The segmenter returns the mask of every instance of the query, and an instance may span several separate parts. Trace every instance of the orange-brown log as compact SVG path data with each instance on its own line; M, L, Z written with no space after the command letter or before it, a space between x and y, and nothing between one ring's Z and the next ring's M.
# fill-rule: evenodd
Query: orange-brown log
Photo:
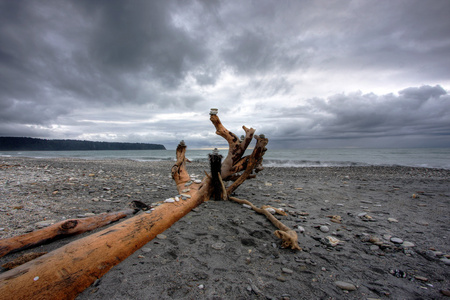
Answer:
M186 165L186 161L188 161L185 156L186 150L187 147L183 141L181 141L177 147L176 152L176 156L177 160L176 162L172 168L171 173L172 171L172 177L177 185L177 189L179 193L182 193L182 190L185 189L185 185L190 179L189 173L187 172Z
M216 134L224 138L229 144L229 148L227 156L222 163L222 168L221 175L223 180L229 180L230 176L237 172L234 168L237 162L240 160L251 141L255 130L252 128L248 129L247 127L243 126L243 128L246 134L243 140L241 140L232 132L226 129L221 122L219 118L216 114L211 114L210 119L216 129Z
M269 206L264 206L260 208L257 207L250 202L243 199L239 199L235 197L229 197L229 199L233 201L241 204L245 204L249 205L252 209L258 213L266 216L272 223L274 225L279 229L274 232L275 235L282 240L282 248L289 248L295 250L302 250L298 244L298 237L296 232L285 225L273 216L269 211L264 208ZM275 209L279 213L285 215L285 213Z
M112 268L151 240L204 201L209 199L211 193L209 180L207 176L201 184L191 184L190 198L172 203L165 203L159 206L155 210L148 213L142 213L87 237L80 239L9 271L0 274L0 299L72 299Z
M65 220L41 229L22 235L0 240L0 257L12 252L16 252L40 245L51 241L57 239L72 235L80 234L106 225L132 214L135 210L130 209L122 211L109 213L105 213L86 218Z
M265 146L269 143L267 138L255 135L254 137L257 141L254 149L253 150L252 154L248 156L248 160L246 164L246 168L244 172L227 188L227 194L230 195L247 179L251 176L254 169L259 166L262 162L263 156L266 150Z

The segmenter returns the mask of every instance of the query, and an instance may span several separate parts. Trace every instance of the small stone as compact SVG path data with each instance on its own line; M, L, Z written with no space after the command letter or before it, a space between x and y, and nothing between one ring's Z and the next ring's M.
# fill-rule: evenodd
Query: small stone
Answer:
M38 228L42 228L47 227L55 223L57 221L55 220L44 220L46 221L42 221L35 223L35 226Z
M282 276L280 276L276 278L278 281L283 282L287 281L286 277Z
M180 192L185 193L186 193L190 191L190 189L184 189Z
M406 278L407 275L406 272L403 271L398 269L394 269L396 270L390 270L390 274L391 274L396 277L399 278Z
M421 276L415 275L414 278L421 281L427 282L428 280L428 278Z
M393 237L391 237L390 241L396 244L402 244L403 242L403 240L399 238Z
M379 250L379 246L377 245L371 245L370 248L371 251L374 251Z
M212 248L216 250L220 250L225 248L226 244L218 242L219 243L215 243L211 245Z
M330 231L328 230L330 230L328 226L323 225L319 227L320 231L324 232L325 233Z
M388 234L384 234L383 236L383 240L384 239L388 241L392 238L392 236Z
M203 284L199 284L201 285L198 285L199 290L200 289L204 289L204 285Z
M92 198L92 201L97 202L101 200L98 198Z
M388 218L388 222L393 223L398 223L398 220L394 218Z
M275 214L276 213L275 209L271 207L268 207L264 209L266 210L272 214Z
M400 245L404 248L410 248L415 247L415 244L411 242L405 241Z
M319 240L325 245L334 247L336 246L341 242L340 240L331 236L328 236Z
M175 199L171 198L169 198L163 201L166 203L174 203L175 201Z
M266 182L265 181L265 186L272 186L272 183Z
M336 223L341 223L342 219L341 216L337 215L333 215L333 217L332 215L330 221Z
M39 280L39 276L36 276L36 278L35 276L33 280L35 281Z
M138 258L143 259L141 258L145 258L146 257L142 255L138 255Z
M450 265L450 259L445 257L444 257L440 259L440 261L447 265Z
M356 286L350 283L349 283L342 281L337 281L336 280L335 285L343 290L352 291L356 290L357 289Z
M442 294L446 296L450 297L450 290L440 290L441 294Z
M142 252L146 253L151 252L151 248L145 247L146 248L142 248Z
M6 229L4 228L0 228L0 231L4 231Z
M419 225L423 226L427 226L430 224L428 222L424 221L417 221L419 222L415 222Z
M379 243L380 241L380 239L379 238L374 236L370 236L369 238L369 242L373 243L374 244Z
M193 183L200 184L202 181L198 179L197 179L193 181L195 182Z
M247 204L242 204L242 206L246 208L251 209L251 206Z
M167 237L167 236L163 234L159 234L155 237L159 239L166 239Z
M286 268L282 268L282 270L281 268L282 272L289 274L293 274L294 271L290 269Z
M299 225L297 229L299 233L301 233L305 232L305 228L301 226L300 227Z

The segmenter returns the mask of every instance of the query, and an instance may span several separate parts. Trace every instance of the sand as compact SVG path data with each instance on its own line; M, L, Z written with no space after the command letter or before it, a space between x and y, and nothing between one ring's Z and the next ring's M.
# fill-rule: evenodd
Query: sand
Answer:
M298 231L301 252L280 248L281 242L273 235L274 227L266 218L238 204L226 201L207 201L114 268L79 295L78 299L441 299L450 288L449 260L450 248L449 242L450 170L402 167L328 167L324 168L267 168L254 179L246 181L236 192L238 198L249 200L259 207L266 204L283 208L289 216L277 216L282 222ZM176 195L175 185L170 177L171 162L140 162L125 160L97 161L69 159L0 158L0 239L35 230L38 222L81 217L87 213L98 213L122 210L134 199L150 204ZM24 253L49 251L88 234L86 233L6 256L0 259L2 265ZM200 177L209 166L202 163L190 163L188 167L189 172ZM328 235L340 241L337 246L331 246L327 241ZM341 224L330 221L332 215L341 216Z

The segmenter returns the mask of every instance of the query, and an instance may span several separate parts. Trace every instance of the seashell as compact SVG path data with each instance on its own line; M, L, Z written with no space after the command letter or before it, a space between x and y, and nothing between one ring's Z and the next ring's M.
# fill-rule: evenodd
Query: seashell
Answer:
M338 245L341 241L338 239L331 236L327 236L326 239L328 244L334 247Z
M171 198L169 198L163 201L166 203L171 203L175 202L175 199Z
M331 218L330 221L336 223L341 223L342 219L341 216L337 215L333 215L331 216L327 216Z

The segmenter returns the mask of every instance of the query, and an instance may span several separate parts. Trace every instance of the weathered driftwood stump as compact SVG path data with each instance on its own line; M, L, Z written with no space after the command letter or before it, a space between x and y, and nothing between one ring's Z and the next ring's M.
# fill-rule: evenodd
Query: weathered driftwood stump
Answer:
M168 202L156 207L153 211L147 211L108 228L73 242L6 272L0 274L0 298L29 299L72 299L111 269L115 265L122 261L203 202L209 200L214 191L222 199L227 199L250 205L255 211L266 215L279 229L274 233L283 240L283 246L299 250L296 233L277 220L269 211L275 209L266 207L258 208L246 200L241 200L230 196L246 179L255 177L257 172L262 170L262 161L268 141L263 135L254 135L255 130L244 127L245 135L240 139L222 125L217 114L217 110L212 109L210 118L216 129L216 133L226 139L229 145L228 154L221 165L217 174L207 174L201 182L192 182L186 168L186 145L182 141L178 146L176 152L177 161L172 168L172 176L176 184L179 195ZM256 144L251 154L244 157L245 151L254 137ZM232 181L230 185L226 188L224 181ZM217 186L221 189L218 193Z

